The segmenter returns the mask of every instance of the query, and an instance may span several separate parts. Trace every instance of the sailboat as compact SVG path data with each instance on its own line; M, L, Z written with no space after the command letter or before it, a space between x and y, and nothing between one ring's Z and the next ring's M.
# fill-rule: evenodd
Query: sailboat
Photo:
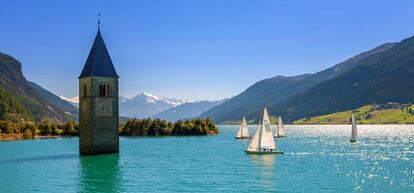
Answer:
M248 153L257 154L283 154L283 152L280 152L276 151L276 146L271 127L266 107L264 107L263 116L263 118L256 129L255 133L250 143L245 151Z
M357 134L357 129L353 113L351 116L352 124L352 131L350 141L352 143L357 141L358 133Z
M235 138L238 139L248 139L250 138L247 124L245 117L243 117L243 120L239 130L238 131Z
M277 138L284 138L286 137L283 124L282 118L279 116L278 126L277 127L274 133L274 137Z

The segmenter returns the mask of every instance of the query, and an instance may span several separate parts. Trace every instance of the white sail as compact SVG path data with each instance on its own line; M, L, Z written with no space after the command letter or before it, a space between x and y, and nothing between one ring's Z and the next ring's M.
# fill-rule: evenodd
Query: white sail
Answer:
M277 127L274 134L274 137L285 137L285 133L282 119L279 115L278 127L277 125Z
M257 127L253 137L251 141L246 150L246 151L253 152L258 152L259 150L259 142L260 138L259 140L260 134L261 125L259 122L259 125Z
M242 138L242 134L243 124L242 124L239 129L236 135L236 138Z
M267 110L266 107L264 108L262 124L261 129L261 135L259 142L260 142L259 145L261 149L262 152L262 150L265 151L270 150L272 151L276 149L275 141L273 135L273 134L270 123Z
M238 132L236 136L236 138L240 139L243 138L249 138L249 133L247 123L245 117L243 117L243 121Z
M244 116L243 119L242 130L241 134L242 132L242 137L247 138L251 137L249 136L249 132L247 122Z
M349 140L353 141L357 141L356 140L358 136L357 129L353 113L351 116L352 122L352 130L351 139Z

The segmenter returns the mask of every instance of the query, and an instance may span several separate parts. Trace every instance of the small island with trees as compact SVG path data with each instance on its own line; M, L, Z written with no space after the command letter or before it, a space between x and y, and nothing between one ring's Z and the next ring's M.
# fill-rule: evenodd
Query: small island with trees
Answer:
M120 136L159 136L172 135L176 136L195 135L214 135L219 133L218 129L210 118L202 119L197 118L189 120L179 120L174 123L165 120L148 118L146 119L132 119L128 120L125 124L121 124L120 129Z
M186 120L179 120L174 123L165 120L157 119L135 119L130 119L125 123L120 124L119 131L121 136L179 136L202 135L215 135L220 133L218 129L210 118L200 119L198 118ZM78 136L79 132L79 124L73 121L69 121L65 123L41 122L37 123L31 122L16 122L8 120L0 120L0 140L16 140L23 139L46 138Z

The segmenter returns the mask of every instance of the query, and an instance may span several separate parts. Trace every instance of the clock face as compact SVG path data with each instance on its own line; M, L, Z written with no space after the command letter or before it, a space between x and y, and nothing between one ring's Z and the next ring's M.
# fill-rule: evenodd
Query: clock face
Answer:
M81 105L79 106L81 106L81 110L85 112L86 110L87 112L88 107L87 106L87 102L85 101L81 101Z
M110 99L102 98L98 98L96 99L96 103L95 110L96 116L112 116L112 104Z

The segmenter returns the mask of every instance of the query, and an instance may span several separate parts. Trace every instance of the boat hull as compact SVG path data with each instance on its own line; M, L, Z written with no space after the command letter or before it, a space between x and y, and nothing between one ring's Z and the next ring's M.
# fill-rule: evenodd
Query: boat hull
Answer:
M274 136L274 138L286 138L286 136Z
M235 137L235 139L250 139L250 137Z
M260 155L269 154L284 154L284 152L278 151L266 152L252 151L244 151L248 154L256 154Z
M354 139L350 139L350 142L353 143L357 142L358 141Z

